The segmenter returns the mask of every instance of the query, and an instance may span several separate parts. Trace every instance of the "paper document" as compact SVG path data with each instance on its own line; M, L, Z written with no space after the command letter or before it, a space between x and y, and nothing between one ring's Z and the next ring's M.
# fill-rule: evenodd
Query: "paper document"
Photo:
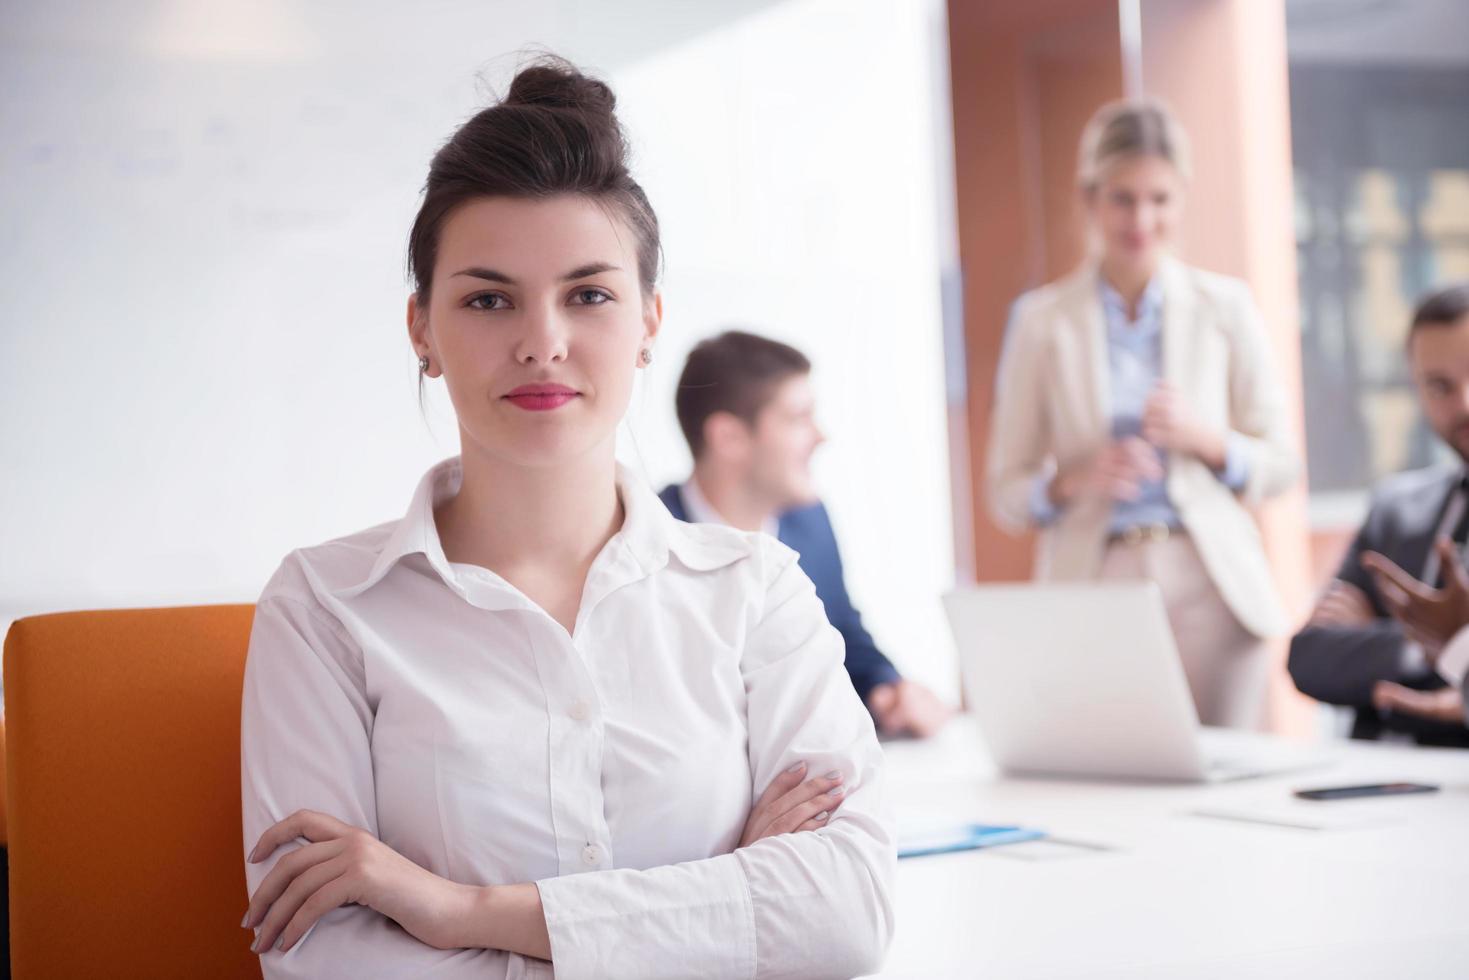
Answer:
M1208 806L1189 811L1191 815L1294 829L1315 831L1357 829L1386 826L1396 822L1393 814L1381 811L1357 809L1334 803L1324 804L1314 802L1293 800L1258 804Z
M968 823L899 831L898 857L903 858L998 846L1036 840L1046 836L1043 831L1015 826L1001 826Z

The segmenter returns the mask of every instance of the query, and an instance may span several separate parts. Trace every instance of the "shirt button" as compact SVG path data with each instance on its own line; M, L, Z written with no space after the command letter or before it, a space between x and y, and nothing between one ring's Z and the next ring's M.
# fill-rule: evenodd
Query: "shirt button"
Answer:
M601 859L600 850L594 845L589 844L583 849L582 856L585 863L590 866L597 865Z
M583 701L577 701L571 707L569 713L572 718L579 722L586 721L590 714L589 706Z

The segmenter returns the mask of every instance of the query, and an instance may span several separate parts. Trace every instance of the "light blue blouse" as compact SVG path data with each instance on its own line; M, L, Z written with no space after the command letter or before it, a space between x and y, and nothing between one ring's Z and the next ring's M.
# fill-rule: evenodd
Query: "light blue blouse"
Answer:
M1127 303L1115 289L1098 278L1106 329L1111 401L1111 431L1113 439L1140 436L1145 406L1162 375L1162 288L1157 277L1150 282L1139 300L1137 319L1129 321ZM1113 534L1141 525L1181 526L1178 515L1166 492L1166 458L1164 479L1141 483L1137 500L1114 502L1110 527ZM1233 491L1242 490L1248 478L1248 465L1239 434L1230 431L1226 436L1225 465L1218 478ZM1050 501L1049 491L1052 474L1038 478L1032 489L1030 504L1031 516L1041 527L1054 522L1061 510Z

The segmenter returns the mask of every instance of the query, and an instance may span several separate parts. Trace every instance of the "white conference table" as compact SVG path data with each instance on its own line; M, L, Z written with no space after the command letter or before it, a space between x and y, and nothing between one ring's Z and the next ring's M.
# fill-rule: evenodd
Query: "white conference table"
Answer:
M997 775L972 720L961 716L932 741L887 743L889 795L901 822L936 818L1037 827L1060 839L1108 847L1045 860L1028 844L901 860L897 878L897 929L881 978L1231 978L1469 978L1469 751L1341 741L1320 742L1327 764L1311 770L1215 785L1128 784ZM1294 788L1399 781L1438 783L1440 793L1299 804L1289 795ZM1357 825L1317 831L1192 815L1200 807L1241 809L1264 816L1305 807L1328 808L1326 820ZM1233 736L1267 747L1285 741L1264 736Z

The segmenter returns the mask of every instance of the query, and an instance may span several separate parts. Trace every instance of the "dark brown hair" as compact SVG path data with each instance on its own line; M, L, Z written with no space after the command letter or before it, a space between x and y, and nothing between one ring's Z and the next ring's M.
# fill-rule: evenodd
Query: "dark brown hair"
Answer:
M1462 282L1435 291L1421 300L1414 313L1408 330L1407 341L1409 345L1418 331L1426 327L1454 325L1469 314L1469 282Z
M497 196L534 199L563 194L579 194L616 209L637 238L638 278L645 294L651 294L657 281L660 252L658 220L643 190L631 176L626 162L630 148L615 115L615 98L609 87L559 58L543 56L518 72L503 100L477 113L454 133L432 158L422 202L409 237L408 264L421 304L428 300L442 225L455 208L472 199Z
M753 425L758 414L768 403L781 382L792 376L808 374L811 368L809 360L796 349L785 344L746 332L726 331L695 346L689 355L680 378L675 398L677 417L692 454L697 461L704 449L704 425L709 417L719 411L728 412Z

